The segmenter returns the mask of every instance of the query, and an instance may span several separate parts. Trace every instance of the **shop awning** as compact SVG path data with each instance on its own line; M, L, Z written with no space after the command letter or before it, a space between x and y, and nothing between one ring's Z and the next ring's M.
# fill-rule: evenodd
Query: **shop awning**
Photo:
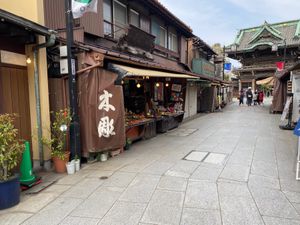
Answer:
M128 66L121 65L117 64L111 64L112 69L117 71L123 74L123 77L134 77L138 76L147 77L160 77L177 78L194 79L198 79L198 77L186 74L176 73L167 72L156 70L144 69L136 68Z
M269 77L262 80L256 81L256 84L259 85L267 85L272 86L274 82L274 77Z

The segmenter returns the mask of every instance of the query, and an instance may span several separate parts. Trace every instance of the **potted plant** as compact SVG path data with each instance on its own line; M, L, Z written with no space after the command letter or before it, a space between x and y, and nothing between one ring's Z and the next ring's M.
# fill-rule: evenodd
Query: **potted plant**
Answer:
M131 139L127 137L126 140L126 142L124 148L125 150L129 150L132 143L132 140Z
M47 145L51 148L51 153L52 159L54 163L55 171L58 173L62 173L66 172L66 164L69 160L70 153L67 149L67 136L71 120L71 116L70 111L67 107L67 109L60 110L54 113L50 112L54 114L54 120L52 124L51 125L51 138L49 139L43 138L43 143Z
M0 210L11 207L19 203L20 199L20 186L19 175L14 173L14 169L17 167L21 160L21 156L25 146L18 138L18 130L15 128L13 123L15 118L15 114L0 114Z

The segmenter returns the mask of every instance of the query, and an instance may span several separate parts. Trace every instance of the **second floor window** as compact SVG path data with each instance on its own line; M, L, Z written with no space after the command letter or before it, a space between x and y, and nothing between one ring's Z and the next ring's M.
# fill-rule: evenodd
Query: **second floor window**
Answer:
M115 0L114 3L113 11L114 19L114 36L116 39L120 38L124 33L125 35L125 28L127 24L127 9L126 5L123 4L118 1Z
M151 33L156 37L155 40L155 44L159 45L163 47L167 48L167 32L166 28L163 27L160 22L159 22L154 19L154 20L151 21Z
M169 50L176 52L178 52L178 42L177 35L176 35L171 32L170 31L168 36L169 40L168 45Z
M104 35L111 36L112 36L112 15L111 0L104 0L103 5L103 10L104 26Z
M125 28L127 25L127 6L116 0L110 1L112 0L104 0L103 3L103 8L104 28L104 34L118 39L119 38L125 33Z
M159 46L160 45L163 47L167 48L167 31L164 27L160 26L159 42Z
M130 9L130 24L131 24L137 27L140 27L140 17L139 13L132 9Z

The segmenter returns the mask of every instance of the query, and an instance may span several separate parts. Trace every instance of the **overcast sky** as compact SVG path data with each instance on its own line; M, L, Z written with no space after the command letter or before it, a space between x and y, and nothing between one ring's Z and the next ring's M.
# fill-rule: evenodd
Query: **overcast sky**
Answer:
M256 26L263 24L265 20L270 23L280 22L289 20L300 19L300 0L160 0L160 2L170 10L174 14L193 29L194 34L200 37L210 45L218 42L226 45L231 44L234 40L238 30L242 28L246 28Z

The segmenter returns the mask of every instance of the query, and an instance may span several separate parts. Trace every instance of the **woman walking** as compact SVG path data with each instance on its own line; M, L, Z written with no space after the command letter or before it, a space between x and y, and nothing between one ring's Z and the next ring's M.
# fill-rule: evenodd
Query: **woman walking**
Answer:
M248 89L246 93L247 101L247 105L250 106L251 106L253 97L253 93L252 92L251 87L248 87Z
M263 104L264 95L263 91L259 91L258 96L258 101L259 105L262 104Z
M240 90L239 99L239 106L242 104L244 104L244 93L243 89Z

